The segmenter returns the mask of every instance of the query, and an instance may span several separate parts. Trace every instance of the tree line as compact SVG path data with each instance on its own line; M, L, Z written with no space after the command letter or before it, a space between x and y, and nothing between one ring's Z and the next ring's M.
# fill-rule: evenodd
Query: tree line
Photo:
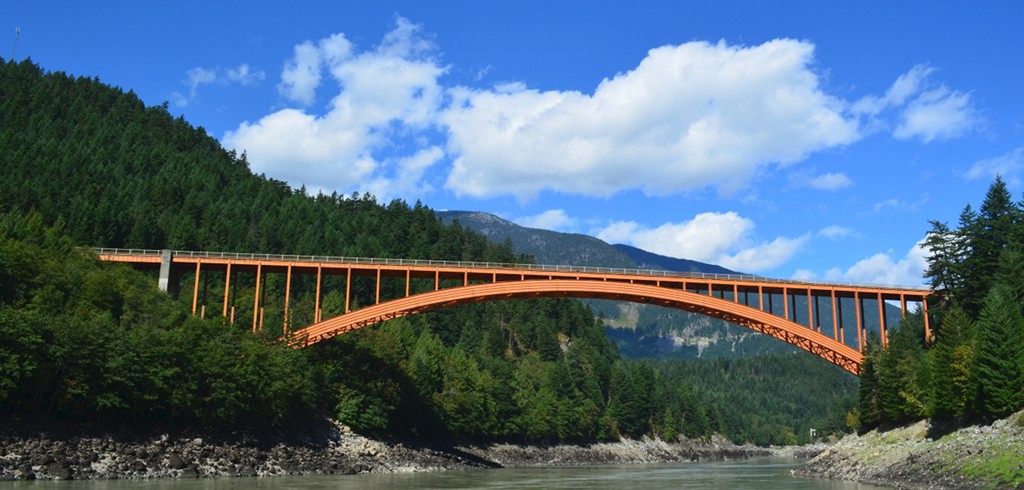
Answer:
M977 212L968 204L963 210L955 227L934 220L923 244L930 252L926 276L934 291L929 310L933 336L926 340L921 313L911 316L890 336L889 343L883 347L876 337L869 341L859 389L859 410L850 413L850 423L865 428L897 424L929 417L941 423L955 425L1004 417L1024 407L1024 202L1014 201L1003 179L996 177Z

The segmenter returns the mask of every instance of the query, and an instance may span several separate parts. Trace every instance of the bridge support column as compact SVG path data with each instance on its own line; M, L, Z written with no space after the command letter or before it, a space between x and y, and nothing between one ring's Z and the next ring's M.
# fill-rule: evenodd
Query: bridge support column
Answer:
M160 290L165 292L174 298L177 298L180 288L179 280L181 274L172 267L172 250L163 250L161 254L161 261L158 285Z

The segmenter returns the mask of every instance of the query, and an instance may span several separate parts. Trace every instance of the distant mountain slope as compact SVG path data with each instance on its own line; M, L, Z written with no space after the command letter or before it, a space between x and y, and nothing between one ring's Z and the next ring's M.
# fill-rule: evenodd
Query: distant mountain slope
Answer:
M790 346L777 340L725 322L698 314L654 306L604 300L589 300L592 309L606 320L608 336L615 341L624 356L636 358L673 358L742 357L772 352L793 350ZM663 256L625 245L610 245L594 237L525 227L485 212L444 211L435 213L448 225L457 219L461 226L477 232L497 243L510 238L514 253L532 255L537 263L546 264L669 270L673 271L734 274L735 272L717 265Z
M493 242L503 242L507 236L511 241L515 253L532 255L538 264L604 267L637 268L636 264L627 254L596 238L582 234L564 233L541 229L527 228L489 213L466 211L440 211L435 214L447 225L457 220L462 227L470 229L483 235Z
M705 263L687 259L682 259L664 256L649 252L632 246L621 244L612 245L629 257L640 269L661 269L680 272L695 272L725 274L738 274L738 273L717 265Z

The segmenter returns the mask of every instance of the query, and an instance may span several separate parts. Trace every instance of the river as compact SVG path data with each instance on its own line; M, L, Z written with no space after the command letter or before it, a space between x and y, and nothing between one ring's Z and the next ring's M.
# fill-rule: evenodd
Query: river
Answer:
M0 482L0 489L41 488L64 490L117 490L126 489L159 490L326 489L335 490L362 489L577 489L584 488L588 490L633 488L652 489L804 489L857 490L880 489L885 487L853 483L791 477L790 470L800 462L789 458L765 458L728 462L639 465L528 468L354 475L327 477L323 476L132 481L72 481L55 484L51 482Z

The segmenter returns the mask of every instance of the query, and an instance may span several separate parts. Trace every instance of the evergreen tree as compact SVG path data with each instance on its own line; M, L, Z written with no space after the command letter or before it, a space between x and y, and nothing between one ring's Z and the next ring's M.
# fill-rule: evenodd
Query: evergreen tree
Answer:
M923 245L929 252L927 259L928 267L924 273L934 292L940 297L943 302L953 300L962 293L963 283L963 273L960 265L963 261L964 251L963 242L959 234L949 228L944 222L931 221L932 228L927 234Z
M975 377L977 385L977 397L976 402L980 414L985 417L1002 417L1024 407L1024 320L1009 288L1000 284L992 288L985 300L984 307L977 325L977 344L975 368Z
M965 273L963 306L970 313L977 315L983 306L984 299L996 276L1003 251L1009 245L1012 231L1019 224L1021 212L1014 202L1002 179L998 176L989 189L976 217L972 221L969 216L965 217L968 222L961 226L961 231L965 236L968 247L968 252L964 260L963 269Z
M881 406L879 388L879 376L878 359L882 352L879 339L876 334L872 332L865 347L864 360L861 365L860 380L858 395L859 399L860 427L864 429L870 429L878 426L883 420L883 414Z
M967 417L972 403L974 392L971 382L971 367L974 355L974 331L973 322L963 309L954 304L943 318L942 327L938 332L935 344L929 354L932 376L932 391L930 412L932 417L944 420L960 420Z

